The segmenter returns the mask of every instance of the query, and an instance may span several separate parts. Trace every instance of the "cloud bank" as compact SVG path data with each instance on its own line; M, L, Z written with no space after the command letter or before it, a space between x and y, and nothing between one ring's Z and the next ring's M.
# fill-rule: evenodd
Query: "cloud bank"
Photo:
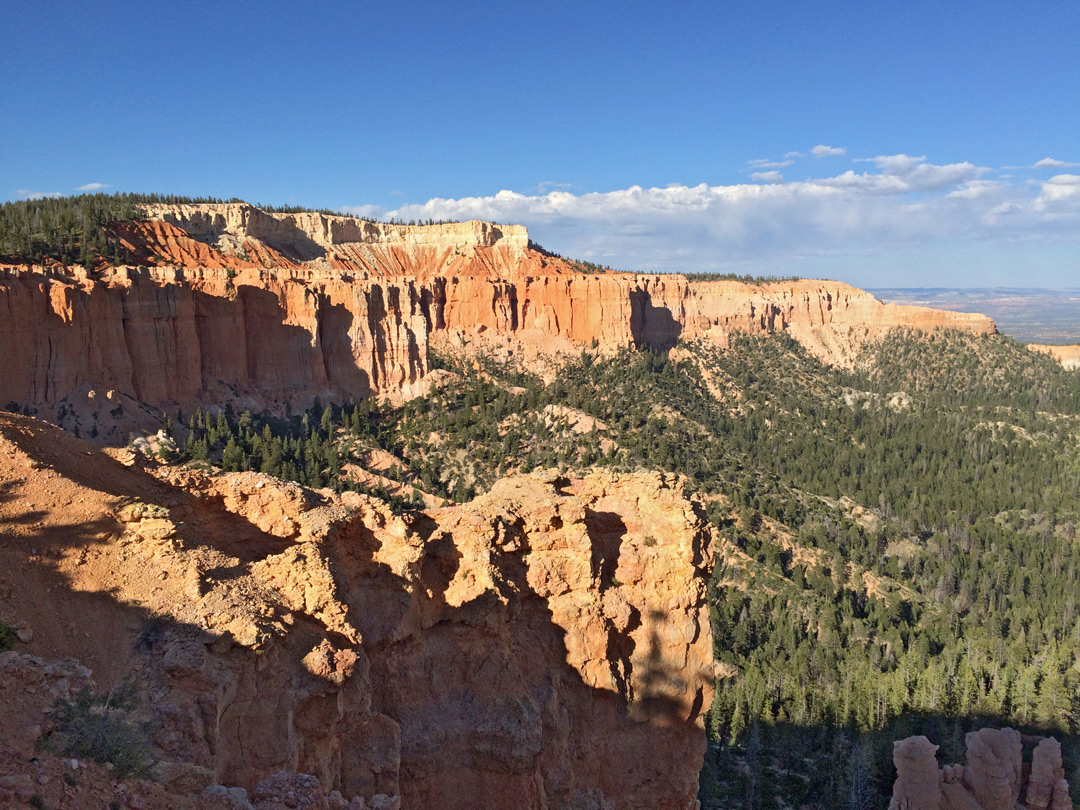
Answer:
M1039 169L1044 168L1067 168L1080 166L1080 163L1064 161L1047 157L1040 160L1033 164L1031 168Z
M753 184L644 187L576 194L560 189L532 195L505 190L491 196L431 200L387 211L372 205L343 209L356 215L414 220L439 219L480 219L527 225L534 240L565 255L641 271L709 271L741 268L765 272L820 273L825 260L846 259L848 267L862 261L880 261L883 255L915 255L940 245L991 255L999 244L1034 246L1080 240L1080 175L1060 174L1038 183L987 178L991 170L966 162L938 165L923 158L899 154L864 159L873 169L787 183L779 171L753 172ZM801 272L801 265L818 260L813 269Z

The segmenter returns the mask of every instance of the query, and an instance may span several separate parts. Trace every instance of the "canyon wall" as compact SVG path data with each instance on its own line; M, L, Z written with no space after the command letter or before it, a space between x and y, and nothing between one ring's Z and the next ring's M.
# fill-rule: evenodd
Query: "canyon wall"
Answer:
M846 365L859 344L892 328L958 328L982 334L995 332L993 321L983 316L880 303L865 292L835 281L796 281L749 284L733 281L689 282L684 276L576 272L575 265L532 247L524 228L477 222L413 226L375 223L323 214L269 214L243 204L150 207L155 220L115 224L111 229L136 266L96 269L13 266L0 268L0 343L8 361L0 366L0 401L52 406L106 392L159 408L227 398L245 407L306 406L315 396L340 400L377 394L397 398L413 396L427 373L431 342L480 336L568 351L592 344L604 351L645 344L665 349L680 340L704 339L726 344L729 334L787 331L823 361Z
M313 396L362 397L379 392L397 392L420 379L427 371L427 326L416 285L406 279L398 283L349 283L339 279L317 285L267 272L216 269L179 271L169 268L123 268L95 278L26 272L0 277L0 343L9 361L0 366L0 400L52 404L92 391L116 391L137 401L160 406L224 397L256 406L309 402Z

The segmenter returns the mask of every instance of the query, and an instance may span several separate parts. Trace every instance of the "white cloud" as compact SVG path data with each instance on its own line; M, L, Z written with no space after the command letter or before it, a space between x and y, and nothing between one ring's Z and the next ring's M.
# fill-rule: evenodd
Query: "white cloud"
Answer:
M1061 174L1053 177L1041 184L1040 192L1034 204L1035 209L1057 218L1063 215L1080 215L1080 175Z
M1036 169L1049 168L1068 168L1080 166L1080 163L1072 162L1068 162L1047 157L1034 163L1031 167Z
M960 184L970 182L989 170L966 162L957 164L939 165L924 163L913 164L914 160L902 155L887 159L880 159L883 172L858 174L849 170L838 176L817 181L821 184L837 188L857 189L867 194L896 194L938 191L954 188Z
M354 206L343 210L365 216L404 219L482 219L527 225L534 240L567 256L600 257L611 266L645 271L738 269L762 272L800 272L800 267L826 267L840 256L859 263L861 258L927 250L933 245L1010 243L1077 239L1080 234L1080 175L1058 175L1042 183L983 179L988 170L968 162L936 166L921 157L894 155L870 159L875 168L859 174L849 171L830 177L785 182L779 171L753 172L752 183L645 188L636 186L609 192L573 193L560 189L541 194L524 194L506 189L490 196L430 200L385 211L375 206Z
M781 168L789 166L793 164L793 160L776 161L768 159L758 159L747 161L747 165L756 168Z
M785 153L784 158L787 159L801 158L806 157L805 153L797 151L792 151Z
M59 198L63 196L63 192L42 192L25 189L19 189L15 192L19 198L32 200L46 198Z
M914 157L902 153L894 155L883 155L870 158L855 158L853 162L868 162L874 164L889 174L902 174L912 169L926 161L926 156Z
M841 156L846 155L846 148L842 147L835 147L824 145L818 145L811 149L811 154L815 157L820 158L828 156Z
M90 191L96 191L110 187L110 184L97 182L93 182L80 186L75 189L77 191L89 192Z
M1001 189L1003 184L999 181L993 180L971 180L964 185L957 189L948 193L945 197L950 198L975 199L993 194Z

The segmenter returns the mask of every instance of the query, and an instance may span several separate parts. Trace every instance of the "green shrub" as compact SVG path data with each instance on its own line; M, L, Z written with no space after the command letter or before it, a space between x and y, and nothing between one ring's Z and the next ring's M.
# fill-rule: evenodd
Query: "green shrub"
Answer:
M152 763L148 754L149 742L146 725L133 718L134 702L134 687L129 683L118 687L103 698L84 688L74 700L59 707L57 727L41 739L40 743L43 748L65 756L89 759L102 764L111 763L118 778L122 779L144 774Z
M12 649L17 639L17 635L14 629L2 621L0 621L0 653Z

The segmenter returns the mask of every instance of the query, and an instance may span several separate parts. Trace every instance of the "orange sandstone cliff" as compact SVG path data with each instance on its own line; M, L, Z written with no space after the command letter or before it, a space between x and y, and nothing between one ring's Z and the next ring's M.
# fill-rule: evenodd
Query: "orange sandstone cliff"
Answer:
M0 655L1 790L21 790L23 777L44 776L30 787L52 806L91 806L93 797L143 796L130 807L193 806L173 798L218 785L266 793L279 770L310 774L323 792L338 790L350 808L401 807L417 810L603 808L691 810L706 740L700 717L712 700L712 650L705 590L714 537L701 507L672 475L597 473L579 481L538 474L504 480L472 503L401 517L368 496L311 491L254 473L214 475L165 466L142 469L130 451L103 451L40 421L0 412L0 618L19 632L16 649ZM103 692L132 677L151 729L154 782L121 785L98 765L66 783L55 769L68 766L33 746L58 720L42 710L91 682ZM298 803L255 807L346 807Z
M81 268L11 266L0 268L0 401L57 407L97 397L92 409L183 406L226 398L254 408L375 394L405 399L422 389L432 345L477 342L573 351L595 342L603 351L644 344L667 348L679 340L704 339L725 343L732 332L763 333L785 330L825 362L848 364L857 345L892 328L957 328L979 333L994 333L994 323L984 316L883 304L865 292L838 282L800 281L748 284L732 281L696 282L679 275L583 274L573 264L535 248L523 227L474 222L414 226L377 223L319 213L273 214L239 204L149 206L150 221L116 223L111 229L134 265L86 272Z

